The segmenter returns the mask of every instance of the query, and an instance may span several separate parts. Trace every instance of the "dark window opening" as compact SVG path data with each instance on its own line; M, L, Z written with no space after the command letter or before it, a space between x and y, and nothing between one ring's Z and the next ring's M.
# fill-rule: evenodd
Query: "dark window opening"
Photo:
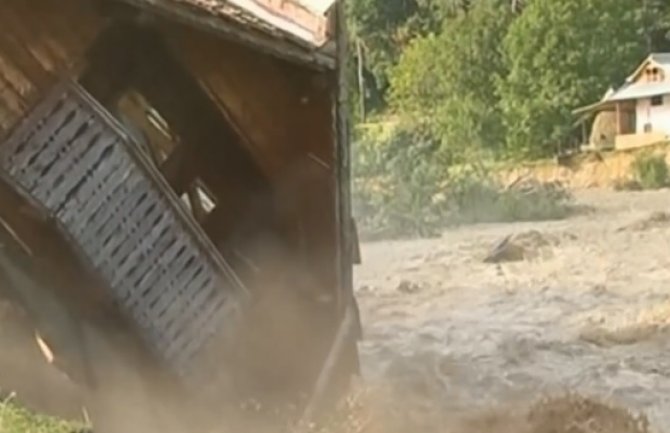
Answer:
M114 107L118 118L146 156L159 168L164 163L174 151L180 141L176 134L172 132L170 126L160 113L148 103L141 93L134 90L129 90L120 97Z
M173 155L180 161L179 166L183 165L184 153L176 154L175 150L182 145L179 138L163 115L149 103L146 97L137 90L129 89L122 94L116 102L114 108L116 116L143 154L161 171L166 167L166 162ZM176 191L185 207L198 223L203 223L216 207L218 203L216 196L200 177L196 177L191 180L185 180L183 186ZM177 172L183 172L179 168ZM167 179L169 183L171 179Z
M659 106L663 105L664 101L663 100L663 96L653 96L651 99L651 105L654 106Z

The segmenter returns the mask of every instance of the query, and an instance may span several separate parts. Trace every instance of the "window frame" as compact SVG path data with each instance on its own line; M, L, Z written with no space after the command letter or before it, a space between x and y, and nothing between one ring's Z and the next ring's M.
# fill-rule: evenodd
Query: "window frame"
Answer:
M650 104L652 107L663 106L665 102L664 97L664 95L655 95L650 98Z

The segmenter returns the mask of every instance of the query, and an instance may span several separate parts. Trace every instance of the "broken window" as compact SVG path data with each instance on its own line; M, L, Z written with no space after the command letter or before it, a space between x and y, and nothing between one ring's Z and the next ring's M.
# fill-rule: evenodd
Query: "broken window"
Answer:
M160 169L164 168L164 164L175 152L176 148L180 146L178 136L173 133L169 124L161 114L147 100L140 92L131 89L123 94L119 99L116 105L117 117L127 131L132 137L142 153ZM217 204L217 198L210 188L199 178L194 178L183 191L180 196L181 201L185 207L194 217L201 224L206 218L215 208Z
M206 218L217 206L217 199L211 190L200 178L196 178L187 189L187 191L182 194L180 198L187 209L199 223L203 223Z
M178 138L172 131L168 123L155 108L151 106L141 93L134 90L129 90L120 97L115 107L117 116L134 140L149 159L159 168L177 148Z

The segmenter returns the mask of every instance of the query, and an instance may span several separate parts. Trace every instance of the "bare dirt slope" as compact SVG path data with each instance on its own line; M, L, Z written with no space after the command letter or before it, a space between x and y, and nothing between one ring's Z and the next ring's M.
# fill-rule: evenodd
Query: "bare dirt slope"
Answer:
M367 379L389 387L394 398L411 396L412 402L424 401L426 410L417 416L423 421L431 416L447 418L467 410L520 406L545 395L572 391L646 413L656 431L670 432L670 191L631 193L591 191L579 195L579 201L594 207L593 212L557 222L470 226L448 231L439 239L371 243L363 246L363 265L357 269L357 290L366 333L362 348ZM511 234L524 251L524 260L497 264L485 264L483 260L493 244Z

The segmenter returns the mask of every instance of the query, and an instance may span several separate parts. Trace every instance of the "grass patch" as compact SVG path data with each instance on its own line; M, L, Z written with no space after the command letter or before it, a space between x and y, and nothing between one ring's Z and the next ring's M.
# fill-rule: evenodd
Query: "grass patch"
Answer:
M661 189L670 186L670 170L663 154L659 154L648 151L637 155L631 164L629 175L614 182L613 186L616 191L637 191Z
M635 182L639 185L640 189L648 190L651 189L659 189L668 186L670 178L670 171L664 155L649 153L642 153L636 157L632 164L631 168Z
M46 416L35 414L19 406L11 401L11 398L0 402L0 433L66 433L83 432L87 430L81 426L78 426Z

